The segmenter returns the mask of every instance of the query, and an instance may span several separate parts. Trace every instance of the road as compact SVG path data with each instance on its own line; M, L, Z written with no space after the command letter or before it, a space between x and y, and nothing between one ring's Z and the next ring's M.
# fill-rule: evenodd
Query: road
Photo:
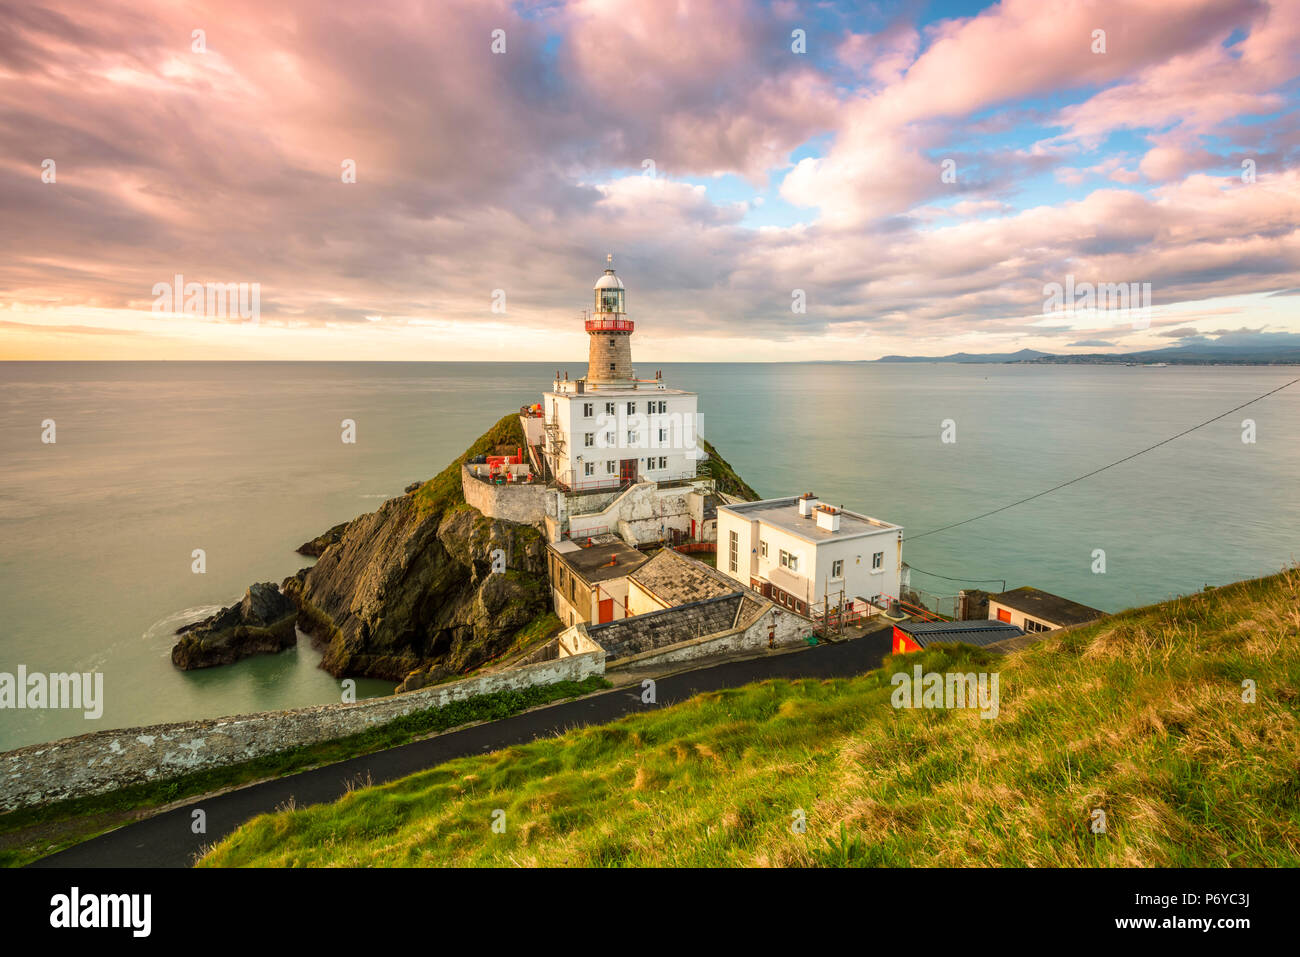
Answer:
M628 685L583 698L559 702L493 722L476 725L323 767L205 797L109 832L28 865L34 867L189 867L203 845L212 845L250 819L292 801L296 807L336 800L359 781L379 784L421 771L459 757L487 753L582 726L602 724L632 713L681 702L699 693L770 679L850 677L878 668L890 646L890 632L886 629L846 642L820 645L795 652L727 662L656 678L656 705L642 704L640 684ZM192 811L198 807L206 813L207 833L198 835L191 832Z

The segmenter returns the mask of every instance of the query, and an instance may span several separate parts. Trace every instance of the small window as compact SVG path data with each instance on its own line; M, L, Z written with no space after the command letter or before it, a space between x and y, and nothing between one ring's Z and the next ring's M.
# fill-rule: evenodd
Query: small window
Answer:
M1052 630L1050 626L1043 623L1026 617L1024 620L1024 631L1029 632L1044 632Z
M610 372L611 371L616 371L616 363L612 362L609 365Z
M607 474L614 474L616 470L616 465L615 461L611 460L606 462L606 466Z
M739 557L738 534L736 531L730 531L729 536L729 570L734 573L738 572L739 564Z
M663 428L658 430L658 441L662 443L666 442L668 437L668 430Z
M629 430L627 434L627 441L630 446L634 446L638 444L638 434L634 431Z
M605 405L605 410L606 414L613 415L616 413L615 402L607 402Z
M842 578L843 574L843 559L837 559L832 562L831 571L831 577L834 579Z
M592 417L594 412L594 405L591 403L584 403L583 409L583 413L584 417Z
M627 402L627 415L634 415L636 412L636 402Z
M768 543L764 540L760 540L760 551L761 557L766 558L768 557Z
M605 433L605 438L607 447L614 447L616 439L615 433L611 432Z
M881 569L883 566L883 561L884 553L883 552L877 552L873 554L872 565L873 570Z
M586 476L590 476L594 475L595 469L595 464L591 462L584 463L584 473Z
M594 433L586 433L584 436L584 443L585 447L593 447L595 443L595 438Z
M666 457L659 457L659 469L667 469L667 461Z

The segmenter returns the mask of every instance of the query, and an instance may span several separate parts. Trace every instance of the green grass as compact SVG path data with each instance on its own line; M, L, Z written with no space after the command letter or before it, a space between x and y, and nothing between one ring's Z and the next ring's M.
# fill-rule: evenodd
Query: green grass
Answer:
M704 451L708 453L709 459L700 466L700 474L707 474L715 479L717 490L750 501L759 500L761 496L741 478L729 463L720 456L715 447L701 436L698 441Z
M1005 659L965 645L888 659L878 672L847 680L768 682L698 696L687 703L486 755L461 759L383 786L355 791L333 804L260 816L214 847L204 865L406 866L410 865L1175 866L1296 866L1300 860L1300 571L1292 571L1131 611L1041 641ZM908 710L891 708L889 675L919 663L928 671L996 671L1000 676L1000 715L989 721L968 710ZM1098 807L1107 813L1107 833L1092 834L1089 817ZM1257 682L1257 702L1242 701L1242 681ZM505 811L506 833L491 830L496 810ZM798 812L807 818L804 834L790 828Z
M413 492L419 513L423 515L445 511L465 504L460 474L460 467L475 455L495 453L498 447L508 447L511 454L519 447L527 445L517 411L503 417L478 439L464 452L434 477L424 483Z
M0 866L20 866L143 815L139 812L160 808L178 800L285 775L396 746L468 723L498 720L550 702L591 693L612 686L604 677L592 676L580 682L568 681L482 695L411 714L352 736L281 752L237 765L213 769L160 782L132 786L102 795L0 814Z

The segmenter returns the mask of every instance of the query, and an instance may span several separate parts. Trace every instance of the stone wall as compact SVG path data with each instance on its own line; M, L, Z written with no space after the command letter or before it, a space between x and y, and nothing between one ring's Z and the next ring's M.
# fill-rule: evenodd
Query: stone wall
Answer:
M462 465L461 472L463 494L466 502L487 517L523 524L529 524L541 528L548 514L554 515L554 495L543 483L495 485L475 478L469 467Z
M812 633L812 622L766 601L766 607L752 624L653 648L623 657L610 664L610 670L662 665L677 662L691 661L740 651L757 650L796 644Z
M360 733L403 716L483 694L582 679L604 672L605 652L584 637L557 646L557 658L403 694L343 704L144 727L102 731L0 754L0 810L6 811L108 792L125 786L164 780L193 772L240 763L274 753Z

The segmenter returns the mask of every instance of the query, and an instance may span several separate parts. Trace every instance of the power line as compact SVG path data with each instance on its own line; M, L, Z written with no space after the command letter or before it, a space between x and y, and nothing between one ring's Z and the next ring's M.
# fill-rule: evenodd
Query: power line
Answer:
M980 579L958 578L937 574L920 569L908 562L903 563L910 570L916 571L929 576L950 581L970 583L991 583L998 582L1003 585L1003 591L1005 591L1006 579Z
M955 528L1001 512L1049 494L1076 483L1131 460L1208 425L1272 395L1300 381L1300 377L1229 410L1153 445L1123 458L1041 492L959 522L954 523L903 539L909 541Z

